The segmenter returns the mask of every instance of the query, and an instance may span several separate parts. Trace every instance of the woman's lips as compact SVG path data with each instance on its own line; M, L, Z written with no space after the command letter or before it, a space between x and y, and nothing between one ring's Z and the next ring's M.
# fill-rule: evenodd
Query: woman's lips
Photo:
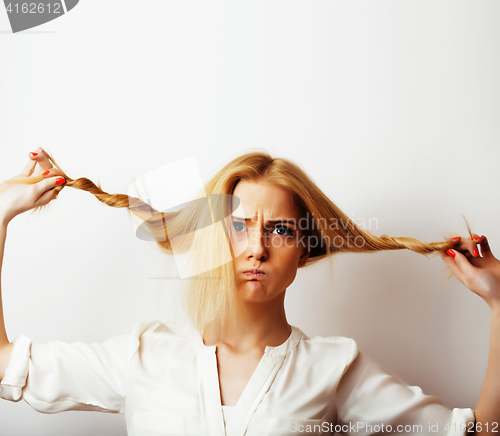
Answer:
M266 274L261 270L248 270L243 273L246 277L254 279L264 277Z

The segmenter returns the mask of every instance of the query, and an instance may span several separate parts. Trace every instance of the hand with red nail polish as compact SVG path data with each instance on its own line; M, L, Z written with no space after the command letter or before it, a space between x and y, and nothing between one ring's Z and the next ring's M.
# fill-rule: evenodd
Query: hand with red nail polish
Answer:
M66 181L58 169L53 167L48 156L40 149L29 154L29 160L23 171L17 176L0 184L0 224L6 225L16 216L24 212L47 204L56 197L62 188Z
M500 261L494 257L489 246L488 239L484 236L473 235L469 238L460 238L460 245L454 238L449 241L457 247L441 253L441 257L451 270L458 280L486 301L486 302L496 313L500 314ZM478 249L478 244L481 251L481 256ZM472 257L468 257L464 254L466 254Z

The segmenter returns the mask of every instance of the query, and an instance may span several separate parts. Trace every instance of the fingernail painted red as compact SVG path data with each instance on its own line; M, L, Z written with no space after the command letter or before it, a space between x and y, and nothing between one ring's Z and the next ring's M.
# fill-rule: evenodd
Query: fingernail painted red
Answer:
M456 241L460 240L460 237L454 237L453 239L452 237L453 241Z
M479 253L477 248L476 247L473 251L473 256L477 257L478 255L479 257Z
M34 156L37 156L38 154L39 153L32 152L30 153Z
M50 172L51 171L47 171L41 174L44 176L45 176L49 174Z
M60 185L65 183L65 179L61 177L60 177L56 179L55 182L56 185Z
M451 250L447 250L447 254L453 258L455 258L456 255L455 255L454 251L450 249Z
M476 241L480 240L481 238L479 236L475 235L474 238Z

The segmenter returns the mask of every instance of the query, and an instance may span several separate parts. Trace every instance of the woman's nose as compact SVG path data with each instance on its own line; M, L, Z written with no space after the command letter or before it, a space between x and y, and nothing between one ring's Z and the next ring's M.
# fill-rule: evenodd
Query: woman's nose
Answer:
M254 230L249 233L248 237L247 256L249 258L254 258L259 260L263 260L267 259L268 255L268 248L266 244L265 233L260 230Z

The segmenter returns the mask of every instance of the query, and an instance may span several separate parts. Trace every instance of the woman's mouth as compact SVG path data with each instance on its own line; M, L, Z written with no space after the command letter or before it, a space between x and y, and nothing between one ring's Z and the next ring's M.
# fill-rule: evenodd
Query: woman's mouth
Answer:
M266 275L265 272L259 269L251 269L253 270L248 270L243 273L246 277L253 279L261 278L265 276Z

